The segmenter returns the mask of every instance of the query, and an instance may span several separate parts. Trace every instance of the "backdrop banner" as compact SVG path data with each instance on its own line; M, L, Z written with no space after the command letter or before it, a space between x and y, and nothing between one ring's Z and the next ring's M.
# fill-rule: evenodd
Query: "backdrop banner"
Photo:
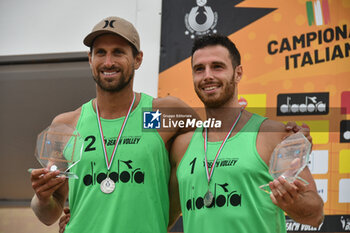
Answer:
M248 110L281 122L295 121L299 124L305 123L309 125L313 139L313 151L308 165L316 181L318 192L324 201L325 222L318 228L296 223L287 217L287 228L289 232L350 232L350 83L350 0L295 0L291 1L277 0L214 0L163 0L162 12L160 69L158 96L163 97L169 95L179 97L193 107L203 107L193 88L190 57L193 39L206 34L220 34L228 36L236 45L241 54L244 74L238 86L240 103L247 103Z

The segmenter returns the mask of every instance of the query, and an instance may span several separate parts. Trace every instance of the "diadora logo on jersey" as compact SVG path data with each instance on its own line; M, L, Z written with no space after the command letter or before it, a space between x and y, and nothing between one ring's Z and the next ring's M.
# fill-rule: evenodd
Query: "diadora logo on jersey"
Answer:
M188 211L192 211L199 210L207 208L216 208L233 207L239 207L241 206L241 202L242 196L239 192L235 190L231 191L229 190L230 188L228 183L220 184L215 183L213 188L215 189L211 190L214 196L214 198L212 204L208 207L204 206L204 196L194 197L186 201L186 207Z
M329 93L293 93L289 94L279 94L277 98L277 116L298 115L324 115L328 114L329 110Z
M111 169L108 175L110 179L112 179L116 184L123 183L144 184L145 172L139 167L134 165L132 160L126 160L128 161L120 160L114 161L117 165L115 169L111 168ZM83 178L83 182L86 186L95 185L99 185L105 178L106 180L107 175L104 170L103 172L94 170L96 163L91 160L91 169L89 174L86 174Z
M161 126L161 114L158 109L157 111L147 111L143 112L143 128L146 129L159 129Z

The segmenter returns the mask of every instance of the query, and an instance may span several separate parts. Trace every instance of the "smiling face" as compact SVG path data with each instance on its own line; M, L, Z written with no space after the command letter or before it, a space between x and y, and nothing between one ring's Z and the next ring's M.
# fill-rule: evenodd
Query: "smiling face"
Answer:
M142 51L134 57L132 51L131 45L126 40L119 36L111 34L105 34L97 37L93 44L92 50L89 54L89 61L94 79L100 89L109 92L117 92L130 85L132 89L132 81L135 69L138 69L142 61Z
M205 106L213 108L222 106L234 100L236 84L240 80L242 67L240 66L233 67L229 52L226 48L220 45L212 45L196 50L192 57L192 71L195 91Z

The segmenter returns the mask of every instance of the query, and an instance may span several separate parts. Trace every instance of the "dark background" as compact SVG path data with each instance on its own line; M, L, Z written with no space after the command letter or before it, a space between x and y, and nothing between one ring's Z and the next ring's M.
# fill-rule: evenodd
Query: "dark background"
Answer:
M55 116L61 113L74 110L79 107L85 102L95 97L95 83L92 77L88 62L87 53L71 53L67 54L30 55L20 56L4 56L0 57L0 167L0 206L29 205L29 201L34 193L31 187L30 178L27 168L37 168L41 167L34 156L36 138L39 133L47 127Z

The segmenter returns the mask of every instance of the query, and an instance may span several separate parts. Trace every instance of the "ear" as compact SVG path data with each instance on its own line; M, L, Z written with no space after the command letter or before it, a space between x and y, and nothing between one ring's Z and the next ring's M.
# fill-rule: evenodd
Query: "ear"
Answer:
M91 67L92 63L92 56L91 52L88 52L88 55L90 67Z
M141 65L143 58L143 53L141 50L136 56L134 59L135 59L135 70L137 70Z
M243 75L243 69L242 65L239 65L235 67L234 74L234 81L237 85L241 80Z

